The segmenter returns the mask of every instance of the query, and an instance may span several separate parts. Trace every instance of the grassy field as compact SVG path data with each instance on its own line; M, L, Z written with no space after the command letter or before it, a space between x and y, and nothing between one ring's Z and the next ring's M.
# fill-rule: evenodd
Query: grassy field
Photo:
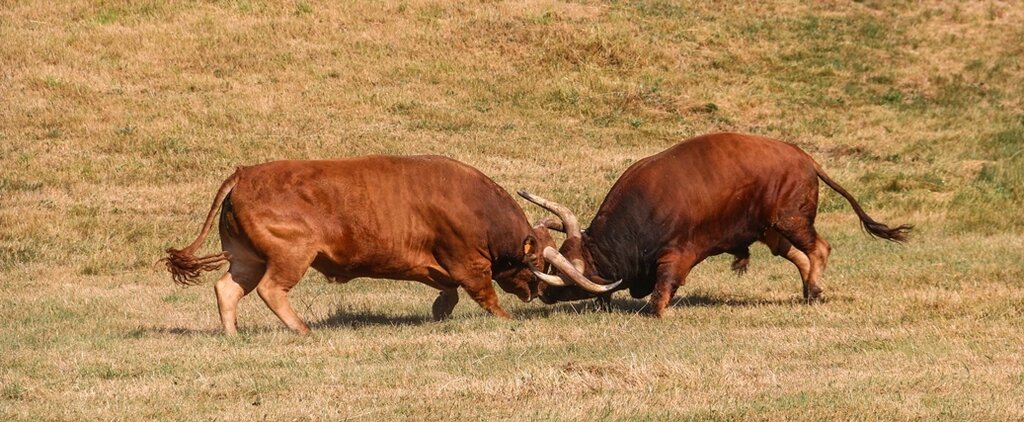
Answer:
M4 1L0 16L0 420L194 419L198 420L307 419L931 419L1007 420L1024 418L1024 28L1024 3L1013 2L769 2L741 5L657 1L564 3L555 1L191 2ZM917 225L912 241L904 246L867 238L842 197L823 192L818 228L833 245L823 305L801 305L799 277L792 265L757 246L749 274L736 278L724 256L699 265L663 320L645 316L645 301L618 294L613 313L597 311L590 302L546 306L501 296L514 321L495 320L464 296L452 321L431 322L432 289L412 282L361 280L334 286L312 271L290 296L315 333L304 339L289 333L256 296L241 302L239 338L222 337L211 284L180 289L154 263L165 249L192 241L216 189L237 165L287 158L326 158L371 154L443 154L476 166L510 191L524 188L565 203L588 222L607 189L629 164L689 136L723 130L757 133L795 142L816 157L881 222ZM522 201L532 219L543 215Z

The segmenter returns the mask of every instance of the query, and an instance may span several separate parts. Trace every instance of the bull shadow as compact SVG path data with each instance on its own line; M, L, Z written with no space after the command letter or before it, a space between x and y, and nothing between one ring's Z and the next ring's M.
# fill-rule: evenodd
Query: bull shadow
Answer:
M223 336L223 331L219 326L214 329L197 329L181 327L176 327L142 326L125 332L124 336L127 338L139 338L151 335L169 335L187 337L208 337Z
M416 326L436 323L426 307L423 314L394 314L369 310L355 310L345 307L339 307L326 317L314 320L307 319L309 327L314 330L335 328L340 329L379 326ZM594 299L540 306L529 306L509 310L514 319L524 320L541 319L563 314L581 314L599 312L606 312L632 314L650 313L650 307L647 299L637 299L626 296L612 298L609 308L601 308ZM669 306L673 308L735 307L786 306L806 306L802 297L795 295L789 298L775 299L752 297L718 296L697 293L673 299ZM198 329L168 326L142 326L126 332L125 338L138 338L150 335L170 335L186 337L223 337L223 331L220 327L205 329ZM240 334L253 334L286 330L283 326L248 327L239 325ZM453 319L468 318L494 318L481 309L477 309L477 313L453 316ZM826 296L819 304L826 304L830 302L848 302L854 300L849 297ZM468 302L459 306L477 306Z
M373 311L354 311L350 309L338 308L332 314L324 318L309 323L310 329L331 328L355 328L371 326L400 326L421 325L435 322L429 312L429 308L423 315L399 315Z
M315 320L306 320L308 325L312 330L327 329L348 329L375 326L407 326L422 325L435 322L430 315L398 315L379 312L357 312L339 309L326 318ZM151 326L137 328L124 333L125 338L139 338L154 335L165 335L185 337L223 337L224 333L221 327L206 329L196 329L181 327L160 327ZM265 326L247 326L241 323L238 328L239 334L243 336L288 330L283 324L276 323Z
M599 305L596 300L584 300L573 302L567 302L541 307L534 307L518 310L517 315L525 319L544 318L555 314L572 313L612 312L625 313L645 313L650 312L650 304L646 298L640 299L629 297L613 297L608 307L604 308ZM674 308L735 307L738 308L768 306L806 306L805 300L797 294L790 298L777 299L749 297L715 296L697 293L683 297L677 297L670 302L669 307ZM850 299L827 297L820 300L817 304L826 304L837 300L846 302Z
M580 314L601 311L597 306L595 300L583 300L574 302L564 302L556 304L540 306L533 306L509 310L512 315L513 319L529 320L536 319L545 319L553 315L566 314Z
M772 299L753 297L730 297L712 296L704 294L695 294L687 296L673 299L669 306L682 308L689 307L743 307L776 306L803 305L807 303L803 297L797 294L787 298L777 299ZM818 303L827 303L828 298L822 298Z

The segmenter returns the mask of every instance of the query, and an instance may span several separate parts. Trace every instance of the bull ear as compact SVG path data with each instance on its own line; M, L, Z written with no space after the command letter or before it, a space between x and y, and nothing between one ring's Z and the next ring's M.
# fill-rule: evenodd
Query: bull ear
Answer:
M537 258L538 240L532 235L528 235L523 243L524 255L523 262L528 265L535 276L546 283L551 285L563 287L568 286L559 276L550 275L545 273L540 269L536 267L535 262Z
M523 248L524 254L527 258L532 260L532 257L535 257L537 252L538 246L538 242L536 238L532 235L527 235L523 242Z

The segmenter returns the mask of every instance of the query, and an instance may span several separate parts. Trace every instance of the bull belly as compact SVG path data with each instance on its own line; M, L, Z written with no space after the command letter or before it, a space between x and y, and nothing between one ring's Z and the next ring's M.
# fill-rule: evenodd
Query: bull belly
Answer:
M392 260L388 262L368 263L343 263L332 260L320 254L314 261L311 266L330 280L343 283L355 278L371 278L418 281L436 288L441 288L442 281L446 279L446 273L438 267L423 265L410 265Z

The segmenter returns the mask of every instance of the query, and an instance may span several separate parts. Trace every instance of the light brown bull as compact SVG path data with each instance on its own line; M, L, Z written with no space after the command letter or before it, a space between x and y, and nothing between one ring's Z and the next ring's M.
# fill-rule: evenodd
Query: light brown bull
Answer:
M334 281L344 282L357 277L415 280L441 290L432 308L435 319L447 318L458 301L457 287L462 287L480 306L501 319L510 317L499 304L491 281L527 302L538 295L538 281L530 271L545 265L537 250L554 243L543 225L531 226L521 208L507 192L478 170L450 159L434 156L372 156L330 161L280 161L239 168L220 187L198 238L184 249L167 249L166 266L178 284L195 284L200 273L213 270L228 261L229 269L214 285L222 324L227 335L236 333L236 311L239 300L254 289L273 312L290 328L303 335L310 330L291 307L287 295L310 266ZM210 231L219 207L222 253L199 257L194 256Z

